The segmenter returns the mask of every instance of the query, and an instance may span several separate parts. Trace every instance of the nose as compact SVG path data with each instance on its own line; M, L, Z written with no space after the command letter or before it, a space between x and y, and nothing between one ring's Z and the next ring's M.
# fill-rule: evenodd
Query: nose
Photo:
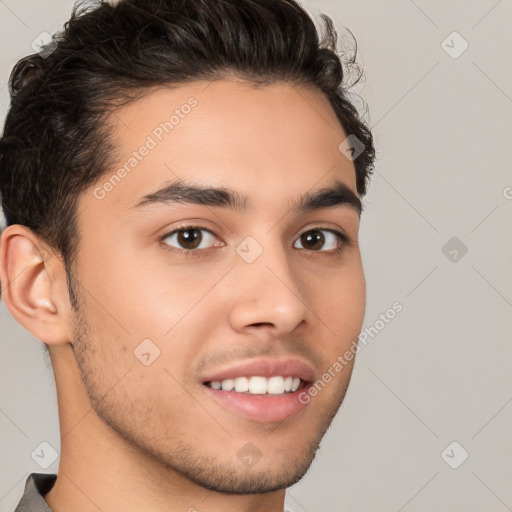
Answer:
M280 336L291 332L307 319L309 311L304 293L305 288L301 284L298 276L290 266L290 258L281 244L276 244L272 247L265 247L263 251L255 260L250 263L242 256L236 258L235 268L231 274L231 288L229 314L229 320L233 329L239 332L245 332L249 329L267 329L275 336Z

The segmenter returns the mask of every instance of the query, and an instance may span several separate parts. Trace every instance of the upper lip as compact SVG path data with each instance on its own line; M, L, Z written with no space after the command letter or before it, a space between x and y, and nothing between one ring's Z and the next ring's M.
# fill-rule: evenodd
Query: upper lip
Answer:
M227 379L233 379L237 377L241 377L262 376L268 378L274 376L280 376L286 377L288 376L297 377L306 382L314 380L314 372L310 365L296 358L274 359L267 359L259 358L246 361L224 368L215 371L203 378L203 382L220 381Z

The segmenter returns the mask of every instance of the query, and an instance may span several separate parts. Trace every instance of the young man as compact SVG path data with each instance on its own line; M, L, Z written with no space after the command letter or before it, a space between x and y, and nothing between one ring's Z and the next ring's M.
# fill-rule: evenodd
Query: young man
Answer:
M335 51L337 34L327 16L322 42L309 15L293 0L122 0L114 4L103 2L74 12L63 33L46 50L19 61L11 78L12 101L0 146L0 188L7 227L2 234L0 277L4 302L15 319L49 348L58 394L61 441L59 474L31 473L17 511L93 512L140 511L283 511L285 490L306 474L322 438L343 401L351 376L353 357L340 364L339 355L354 347L364 319L365 282L358 242L360 214L375 155L372 135L348 99L343 67Z

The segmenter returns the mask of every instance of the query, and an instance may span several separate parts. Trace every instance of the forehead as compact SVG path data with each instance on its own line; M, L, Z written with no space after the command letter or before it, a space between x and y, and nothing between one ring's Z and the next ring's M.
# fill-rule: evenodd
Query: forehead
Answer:
M220 186L236 190L249 198L272 201L285 195L296 197L311 189L324 187L337 178L356 191L355 166L338 148L346 136L327 98L318 90L295 86L283 82L256 88L250 84L228 80L220 80L212 82L196 82L171 89L157 89L115 112L110 119L112 139L117 150L115 165L95 186L108 185L104 205L109 204L117 208L129 209L141 197L152 192L167 182L180 179L203 185Z

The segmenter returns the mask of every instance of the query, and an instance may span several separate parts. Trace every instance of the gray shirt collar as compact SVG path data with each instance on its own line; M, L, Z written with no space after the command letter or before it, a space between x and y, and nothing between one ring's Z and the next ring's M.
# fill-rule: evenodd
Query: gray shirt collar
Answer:
M42 496L49 492L55 483L57 476L56 474L32 473L27 477L24 493L19 503L14 512L52 512L52 511Z

